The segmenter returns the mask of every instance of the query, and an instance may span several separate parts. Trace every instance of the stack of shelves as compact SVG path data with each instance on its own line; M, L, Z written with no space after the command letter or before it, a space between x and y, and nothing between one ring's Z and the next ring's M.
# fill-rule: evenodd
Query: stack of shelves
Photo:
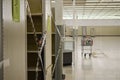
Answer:
M55 25L53 19L51 19L52 21L52 63L54 67L55 59Z
M28 75L27 79L30 80L35 80L36 76L36 67L38 55L38 48L35 41L33 30L32 25L30 19L30 18L27 14L27 74L28 72L27 76ZM42 34L43 27L42 26L43 21L42 10L42 0L28 0L28 4L29 3L32 15L32 17L35 27L36 32L38 39L40 39ZM39 64L38 76L39 76L37 80L44 80L43 72L41 68L41 63L39 63L40 65ZM44 57L44 49L42 52L42 60Z
M54 67L55 61L55 21L54 23L55 17L55 8L50 9L52 10L52 16L51 20L52 32L52 63Z

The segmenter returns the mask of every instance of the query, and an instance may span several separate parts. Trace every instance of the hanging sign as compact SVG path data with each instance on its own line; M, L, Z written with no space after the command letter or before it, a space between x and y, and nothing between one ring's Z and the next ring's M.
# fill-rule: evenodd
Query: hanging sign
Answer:
M13 21L18 22L20 22L20 0L12 0L12 17Z
M47 31L50 32L51 32L51 19L50 18L52 17L48 16L47 23Z

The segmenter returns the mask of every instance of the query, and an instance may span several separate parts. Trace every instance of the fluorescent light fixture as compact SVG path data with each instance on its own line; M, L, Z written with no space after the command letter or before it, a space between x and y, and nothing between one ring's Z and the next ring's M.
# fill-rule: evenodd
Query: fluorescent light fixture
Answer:
M55 3L55 1L53 0L50 2Z

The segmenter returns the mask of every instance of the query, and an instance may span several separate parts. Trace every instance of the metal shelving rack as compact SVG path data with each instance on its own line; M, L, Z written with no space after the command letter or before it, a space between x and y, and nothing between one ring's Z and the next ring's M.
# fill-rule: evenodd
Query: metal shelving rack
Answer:
M2 0L0 0L0 63L2 63L3 59L3 33L2 20ZM3 80L3 64L0 64L0 80Z
M27 13L27 80L36 80L36 67L38 56L38 45L37 47L36 42L34 36L34 32L32 27L32 23L31 23L30 18ZM38 40L39 39L42 37L43 27L43 20L42 5L42 0L28 0L29 6L31 10L31 16L33 20L37 36ZM41 62L39 61L38 73L38 77L37 80L44 80L44 75L43 71L41 67ZM44 50L42 50L42 55L41 53L42 57L42 60L44 60Z

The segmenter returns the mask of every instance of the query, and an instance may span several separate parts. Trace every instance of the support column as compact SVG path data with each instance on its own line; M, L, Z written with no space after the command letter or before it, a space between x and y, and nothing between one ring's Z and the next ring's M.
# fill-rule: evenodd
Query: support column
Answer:
M44 65L46 72L44 78L44 80L51 80L52 78L51 74L51 70L52 66L51 68L52 63L52 59L51 58L52 54L52 50L51 52L52 48L51 41L52 43L51 39L52 41L51 36L52 32L51 31L51 0L42 0L43 4L42 9L43 7L43 12L42 10L43 14L43 31L47 31L46 42L45 48L44 61Z
M61 37L59 36L57 31L56 30L55 42L56 40L55 45L55 49L56 47L55 52L55 57L59 54L61 55L59 55L55 70L55 80L62 80L62 76L63 72L62 73L63 69L62 71L63 65L63 51L62 50L63 46L61 44L62 49L61 47L60 53L59 52L58 54L58 50L60 45L60 41ZM62 33L64 32L63 27L63 0L55 0L55 16L56 28L57 26L59 30L62 36L64 35Z
M3 29L2 22L2 0L0 0L0 80L3 80L3 62L2 64L3 60L3 32L1 31L3 31L2 27Z
M64 80L62 79L63 69L63 40L62 42L63 39L62 38L64 34L63 35L64 31L63 26L57 25L57 27L59 30L62 36L61 38L56 30L55 41L55 58L59 55L58 59L57 60L55 71L55 80ZM58 54L59 49L60 51Z
M63 25L63 0L55 0L55 17L56 25Z
M87 36L87 27L86 26L82 26L82 36L81 40L84 40L84 37ZM84 51L83 46L81 46L81 51L82 49L81 54L83 58L83 49Z

